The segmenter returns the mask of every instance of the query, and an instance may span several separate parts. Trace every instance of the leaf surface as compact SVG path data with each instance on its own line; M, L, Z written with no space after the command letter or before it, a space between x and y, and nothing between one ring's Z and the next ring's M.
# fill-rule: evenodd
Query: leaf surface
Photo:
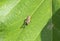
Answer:
M3 41L34 41L40 33L44 27L46 25L49 19L51 18L52 15L51 14L52 14L52 9L51 6L53 5L51 4L52 1L51 0L12 0L10 1L8 0L7 2L5 2L6 4L2 4L2 5L0 5L1 9L0 9L0 29L2 29L2 31L3 33L2 33L1 35L3 36L2 38L3 39ZM31 22L28 25L26 25L25 26L23 25L24 24L24 21L28 15L31 16ZM5 5L6 7L4 7ZM4 34L2 35L2 34ZM10 2L10 3L9 3ZM8 3L8 4L7 3ZM3 35L4 35L4 36Z

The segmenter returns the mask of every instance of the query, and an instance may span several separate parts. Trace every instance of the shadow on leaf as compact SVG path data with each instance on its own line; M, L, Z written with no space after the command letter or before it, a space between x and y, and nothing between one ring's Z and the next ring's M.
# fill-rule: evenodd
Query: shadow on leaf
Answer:
M52 19L50 19L48 23L43 29L41 33L41 41L52 41L52 25L53 27L52 23Z

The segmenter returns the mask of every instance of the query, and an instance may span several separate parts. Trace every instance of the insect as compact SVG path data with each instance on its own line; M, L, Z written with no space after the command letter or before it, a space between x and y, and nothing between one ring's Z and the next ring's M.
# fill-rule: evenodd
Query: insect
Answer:
M30 23L31 16L27 16L27 17L24 22L26 26L27 25Z

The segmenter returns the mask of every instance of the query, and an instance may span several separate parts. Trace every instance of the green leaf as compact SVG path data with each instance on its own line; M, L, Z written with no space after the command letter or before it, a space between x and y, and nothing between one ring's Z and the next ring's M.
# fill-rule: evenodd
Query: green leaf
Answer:
M52 18L53 22L53 27L54 25L53 32L53 40L56 41L60 41L60 24L59 26L60 22L60 9L58 10L57 11L53 16L53 20Z
M42 30L47 23L50 18L51 18L52 10L52 6L51 2L53 1L49 0L9 0L7 1L5 0L5 4L3 0L2 2L4 3L1 5L0 6L0 31L1 29L0 33L2 33L0 35L3 37L1 37L3 41L34 41ZM31 16L31 22L27 25L24 26L23 23L24 25L24 21L28 15ZM1 4L1 3L0 2L0 4Z
M60 41L60 24L59 26L60 22L60 0L53 0L53 1L55 5L53 6L56 7L52 10L54 10L53 14L54 12L53 18L52 16L53 28L53 41Z
M53 19L53 24L54 28L53 31L53 40L56 41L60 41L60 24L59 26L60 22L60 9L58 10L57 10L55 14L53 16L52 21Z
M54 14L59 8L60 10L60 0L51 0L53 1L52 4L52 8Z

